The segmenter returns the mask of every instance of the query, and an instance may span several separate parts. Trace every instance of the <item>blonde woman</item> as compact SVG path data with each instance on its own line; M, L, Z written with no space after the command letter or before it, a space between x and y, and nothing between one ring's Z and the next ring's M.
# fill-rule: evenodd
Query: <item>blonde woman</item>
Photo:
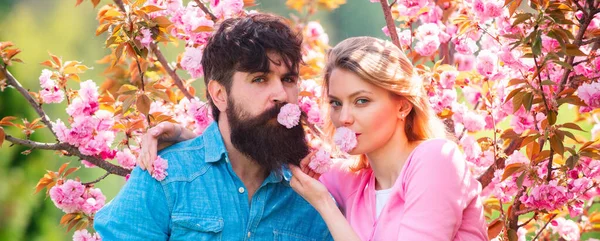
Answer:
M360 155L357 163L339 162L328 172L319 177L319 182L312 178L316 175L306 167L307 158L302 161L301 168L290 166L293 174L291 186L320 212L335 240L487 240L487 229L479 196L481 187L477 180L470 175L463 156L456 144L446 139L445 127L430 106L422 85L411 64L402 51L390 42L370 37L357 37L343 40L329 52L325 71L324 92L328 95L330 106L329 112L330 120L335 127L346 127L356 132L358 144L349 154Z
M455 143L446 139L446 130L430 106L421 81L415 73L413 66L400 49L387 41L370 37L356 37L344 40L329 52L325 71L324 92L330 103L329 114L331 123L335 127L346 127L356 132L358 144L349 154L360 156L357 162L345 161L336 163L329 172L319 176L307 168L308 157L301 162L301 167L290 166L293 176L290 183L293 189L319 211L335 240L425 240L462 240L487 240L487 229L479 196L481 187L477 180L469 174L464 157ZM181 127L170 124L155 127L155 135L147 137L142 148L151 148L141 152L150 156L155 156L158 135L162 133L169 136L168 140L180 141ZM154 160L148 156L141 160Z

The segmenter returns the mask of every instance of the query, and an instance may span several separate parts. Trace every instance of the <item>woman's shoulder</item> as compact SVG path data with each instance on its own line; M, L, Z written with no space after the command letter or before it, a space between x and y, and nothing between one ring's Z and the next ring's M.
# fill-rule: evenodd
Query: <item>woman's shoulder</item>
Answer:
M413 158L416 157L440 157L452 155L456 152L460 152L458 145L454 142L448 139L444 138L434 138L432 139L424 140L414 149L412 154Z

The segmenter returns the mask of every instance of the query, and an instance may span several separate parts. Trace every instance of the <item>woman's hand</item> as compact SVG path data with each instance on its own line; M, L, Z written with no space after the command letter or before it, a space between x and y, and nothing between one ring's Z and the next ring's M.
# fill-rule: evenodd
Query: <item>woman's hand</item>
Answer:
M152 172L152 164L156 159L158 150L161 150L175 143L187 140L195 137L196 135L190 130L178 124L174 124L170 122L163 122L148 130L142 137L142 141L140 145L140 154L138 158L137 163L142 170L148 169L148 171Z
M310 159L316 152L312 152L300 162L300 167L293 165L289 165L289 168L292 173L292 177L289 185L300 195L316 209L321 212L322 209L329 207L335 207L335 204L331 205L334 202L327 189L323 184L318 181L320 174L313 172L308 166Z

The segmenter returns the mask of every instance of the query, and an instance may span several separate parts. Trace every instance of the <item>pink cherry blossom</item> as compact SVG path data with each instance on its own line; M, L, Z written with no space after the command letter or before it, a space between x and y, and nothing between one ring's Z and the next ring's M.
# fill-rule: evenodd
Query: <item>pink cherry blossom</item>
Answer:
M56 185L51 188L49 193L51 199L58 208L62 210L66 213L71 213L76 212L81 210L81 206L83 205L85 201L82 196L84 194L85 188L80 182L72 180L68 180L60 185Z
M201 101L195 98L190 101L188 108L189 108L188 112L194 120L194 133L199 135L203 133L206 128L213 120L212 115L209 110L209 105L206 103Z
M81 229L83 230L78 230L74 232L73 239L73 241L101 241L101 239L97 232L93 234L89 233L87 229Z
M151 175L154 178L159 181L161 181L165 179L168 174L167 172L168 164L167 160L164 159L157 155L157 159L153 162L153 169Z
M243 0L211 0L211 7L215 15L219 18L229 18L234 17L243 12L243 8L244 4Z
M278 122L283 125L287 128L290 129L295 126L299 124L301 113L300 107L298 105L289 103L281 107L281 108L279 113L277 117Z
M137 37L137 38L144 47L149 48L150 44L153 42L151 30L147 28L141 28L140 32L141 34L142 35Z
M133 169L134 166L135 168L136 163L136 159L135 155L132 154L130 149L129 148L125 148L121 151L118 151L116 155L116 158L119 164L124 167L128 169Z
M583 100L589 107L596 108L600 108L600 82L594 82L590 83L583 83L577 90L577 94L581 100Z
M558 217L552 221L550 227L554 232L559 234L562 239L569 241L578 241L580 238L580 230L578 225L572 220L566 219L563 217Z
M329 151L328 153L323 147L316 152L314 156L311 157L310 162L308 166L314 171L317 173L322 174L328 172L332 164L332 160L331 159Z
M328 44L329 40L328 36L325 32L322 26L319 22L313 21L311 21L307 23L306 28L306 34L304 35L307 40L312 41L317 41L317 40L324 44Z
M484 129L486 123L485 122L485 117L475 112L469 111L464 114L463 119L463 124L465 128L469 131L474 132L479 131Z
M96 188L90 188L83 194L82 198L86 201L82 204L81 208L84 213L88 215L95 213L103 207L106 201L106 197L103 194L100 189Z
M202 56L203 52L201 48L197 47L188 47L185 51L182 58L180 63L183 69L187 71L192 77L193 78L198 78L203 76L203 71L201 63L202 59Z
M435 36L427 36L422 40L416 43L415 47L415 51L421 55L424 56L429 56L435 53L439 47L440 46L440 42L439 37Z
M356 147L357 143L356 133L350 129L346 127L338 127L335 132L334 137L334 143L339 147L341 151L345 152L349 152Z
M456 82L456 77L458 76L459 72L454 70L449 70L441 73L440 78L440 83L442 87L442 88L449 89L454 88L455 80Z
M59 103L63 101L65 96L64 91L55 87L52 89L45 89L41 91L40 90L40 95L44 103Z
M520 199L525 206L538 209L549 211L559 209L563 207L568 201L570 199L574 197L573 193L568 191L567 187L559 185L557 180L551 180L548 184L544 184L537 186L532 187L529 194L522 195Z
M524 154L516 150L506 159L505 164L507 165L515 163L521 163L527 165L529 165L530 161Z
M53 74L52 71L51 71L47 69L43 69L41 74L39 78L40 84L43 89L51 89L55 87L56 87L56 82L53 80L51 78Z
M473 55L466 55L458 53L455 53L454 56L455 63L457 66L457 70L460 71L469 71L473 69L475 61L475 56Z
M498 60L497 56L492 53L491 51L487 50L482 50L477 57L477 61L476 68L479 73L485 76L490 77L496 71L496 67Z

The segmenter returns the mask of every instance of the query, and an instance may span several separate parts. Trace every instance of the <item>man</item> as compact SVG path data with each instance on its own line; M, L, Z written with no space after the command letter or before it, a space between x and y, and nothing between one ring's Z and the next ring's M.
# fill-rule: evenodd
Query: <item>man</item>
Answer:
M285 103L298 103L298 66L301 61L301 39L279 17L265 14L254 14L241 18L225 20L209 41L204 51L202 62L208 99L216 122L211 124L201 136L170 146L158 154L169 162L168 176L160 183L138 167L132 173L129 180L114 200L96 214L94 227L104 240L331 240L330 235L322 218L304 199L293 191L289 185L289 171L284 167L289 163L297 164L309 152L301 125L289 130L277 122L277 113Z

